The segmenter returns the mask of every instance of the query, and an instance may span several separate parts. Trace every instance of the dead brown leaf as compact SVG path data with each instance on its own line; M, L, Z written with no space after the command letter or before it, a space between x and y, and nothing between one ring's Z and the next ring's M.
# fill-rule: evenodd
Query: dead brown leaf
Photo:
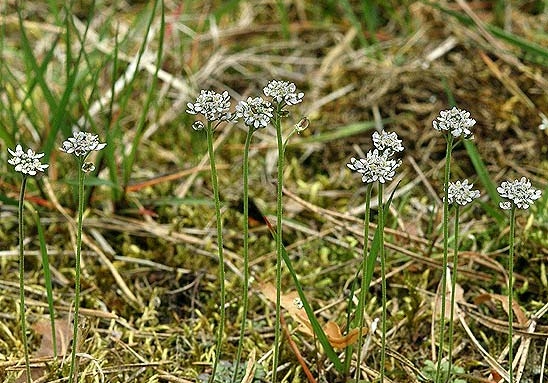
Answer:
M299 325L298 330L310 336L314 336L313 328L303 307L297 291L293 291L286 294L282 294L280 299L281 305ZM329 320L322 328L325 333L331 346L339 349L344 348L355 343L359 336L359 329L352 329L347 335L343 335L338 324ZM261 284L261 290L266 297L272 302L276 303L276 288L271 283ZM363 333L367 333L367 329L363 328Z
M509 313L508 298L507 296L496 294L486 293L477 296L473 301L477 304L481 304L490 301L496 301L500 302L504 310L507 314ZM527 317L525 313L517 301L513 300L512 304L512 308L514 313L519 325L526 325L528 321Z

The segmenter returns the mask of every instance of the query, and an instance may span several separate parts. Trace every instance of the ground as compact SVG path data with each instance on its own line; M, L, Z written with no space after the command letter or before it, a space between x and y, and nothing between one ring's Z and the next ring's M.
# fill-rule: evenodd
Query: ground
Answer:
M98 170L87 178L82 255L82 328L79 347L81 381L181 382L206 380L215 354L215 334L219 321L219 288L214 205L205 133L192 130L194 117L184 112L202 89L228 90L234 102L259 95L271 78L293 82L306 95L282 122L285 135L305 115L311 121L308 130L291 137L286 153L284 175L284 242L306 295L321 322L333 321L345 328L348 299L362 256L365 185L345 164L372 148L371 134L376 128L397 132L405 148L396 179L385 187L385 200L395 190L385 233L387 265L388 327L387 377L394 382L429 381L437 356L443 240L441 199L446 142L431 124L440 111L454 106L468 110L476 121L474 139L453 149L451 179L467 178L483 193L479 201L461 211L458 285L462 288L461 319L454 322L454 358L456 378L468 382L497 382L497 362L506 367L509 216L499 208L495 189L503 180L527 177L544 195L528 210L518 212L516 223L515 296L516 371L524 373L521 382L537 382L546 375L548 264L548 90L548 11L543 1L326 1L168 1L77 2L71 8L50 2L5 2L2 6L0 116L0 284L4 291L0 298L0 376L5 382L21 381L23 354L19 317L17 202L21 178L7 162L8 150L18 143L44 153L50 168L28 183L25 219L25 289L34 380L54 381L68 375L67 361L53 361L38 226L32 210L38 211L49 256L59 339L61 353L70 352L70 316L74 293L77 201L75 160L57 149L75 126L95 132L108 147L91 157ZM272 369L275 305L265 297L264 284L275 280L276 244L260 215L276 222L276 133L271 125L254 133L250 155L250 196L257 210L250 224L250 304L242 357L256 365L256 381L269 381ZM214 133L223 217L227 299L227 321L217 382L230 382L242 315L242 162L245 125L221 124ZM346 378L335 370L315 339L296 330L297 324L289 315L285 318L278 378L288 382L343 382ZM365 307L368 330L381 314L380 267L377 263ZM379 374L380 329L376 331L364 356L363 379L372 382ZM281 293L295 292L294 282L284 266ZM376 191L371 218L376 218Z

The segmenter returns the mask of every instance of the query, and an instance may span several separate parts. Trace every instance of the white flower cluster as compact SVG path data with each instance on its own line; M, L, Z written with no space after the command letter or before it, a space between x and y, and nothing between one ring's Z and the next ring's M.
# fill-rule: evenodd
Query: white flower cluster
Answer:
M14 157L8 159L8 163L15 166L15 171L23 174L32 176L36 175L38 171L42 172L50 166L47 164L42 164L40 160L44 155L44 153L35 153L33 150L29 149L26 152L22 149L21 145L17 145L14 151L8 148L8 152Z
M361 174L362 176L362 182L367 183L377 182L384 183L393 179L396 170L401 164L401 160L397 160L392 158L395 153L403 151L404 147L401 145L401 141L395 132L389 133L382 131L381 133L375 132L373 135L373 142L375 149L368 151L365 158L356 159L351 157L350 163L346 164L348 168Z
M473 134L470 129L476 124L476 121L470 117L470 113L465 110L461 110L455 107L451 108L453 109L440 111L439 115L433 122L433 126L436 130L449 132L456 138L461 137L467 139L473 139Z
M248 97L246 101L240 101L236 107L236 116L239 118L243 118L246 125L255 129L265 128L273 117L273 109L271 103L265 100L261 97Z
M466 179L463 181L449 182L448 189L448 203L451 204L455 203L459 205L464 206L473 201L474 199L479 198L480 194L479 190L472 190L473 184L468 184L468 180Z
M296 87L294 83L290 82L275 80L271 80L263 90L266 97L271 97L273 101L279 104L285 103L287 105L294 105L300 103L304 97L304 93L300 92L296 93Z
M73 137L70 137L62 143L60 150L69 154L73 154L78 157L85 157L92 151L99 151L103 149L106 145L106 143L100 143L97 135L94 135L88 132L83 132L79 131L73 133Z
M513 205L520 209L528 209L530 205L534 203L534 201L540 198L542 193L538 190L531 186L530 180L524 177L520 178L522 179L510 181L505 181L496 189L501 197L510 201L504 201L500 203L500 207L505 210L511 209Z
M232 115L229 111L231 105L229 93L225 91L221 94L215 92L210 90L201 90L199 95L194 103L187 103L187 108L186 112L193 115L201 114L209 121L224 121L232 119Z
M374 146L379 150L385 153L393 154L394 153L403 151L405 149L402 145L402 141L398 139L398 135L394 132L388 133L383 130L382 129L381 133L375 131L372 137Z

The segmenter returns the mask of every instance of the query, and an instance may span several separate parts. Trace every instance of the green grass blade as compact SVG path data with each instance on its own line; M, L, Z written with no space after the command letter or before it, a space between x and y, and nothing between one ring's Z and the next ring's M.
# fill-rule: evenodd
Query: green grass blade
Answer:
M282 244L282 257L293 280L296 288L314 332L318 340L322 346L329 360L333 363L337 371L344 372L344 364L339 360L338 356L329 342L327 336L323 330L316 317L313 310L308 302L293 266L290 258L285 248ZM266 217L263 217L273 237L276 238L276 232Z
M324 143L341 139L356 135L359 135L372 129L376 126L374 121L364 121L339 127L333 130L304 138L290 142L287 146L293 146L311 143ZM383 124L394 122L390 119L382 120Z
M464 145L471 161L482 184L487 191L488 195L491 200L497 207L500 201L500 197L497 191L497 186L492 181L485 165L473 141L469 140L464 140ZM506 219L503 213L498 209L485 209L498 223L502 223Z
M356 29L358 38L362 47L366 47L369 45L364 35L363 29L359 19L353 11L352 6L348 0L340 0L339 3L343 10L345 15L354 28Z
M50 321L52 333L52 341L54 357L56 359L58 355L57 350L56 332L55 323L55 312L53 300L53 294L52 281L49 262L49 259L43 227L40 222L40 218L37 211L33 209L28 209L33 212L33 214L37 228L40 246L40 250L46 290Z
M158 9L160 7L160 28L158 40L159 44L157 52L156 69L153 76L152 83L148 90L145 103L142 110L137 126L135 136L132 142L130 154L124 160L124 174L123 183L124 189L128 185L134 163L136 158L137 152L144 130L148 112L153 100L154 90L155 90L159 72L161 65L163 53L163 46L165 31L165 13L163 1L159 0L156 0L153 6L141 49L140 49L138 61L140 61L145 51L147 44L148 36L152 28L151 27ZM139 67L139 63L137 63L137 67Z
M376 261L379 253L381 244L380 241L379 227L377 225L374 235L373 239L371 243L371 248L367 259L368 265L366 279L366 286L370 286L372 279ZM384 209L383 220L385 224L386 218L388 216L389 210L394 194L397 189L397 185L390 195L388 200L384 205ZM363 305L360 301L357 310L363 309ZM359 306L362 305L362 307Z
M485 23L485 28L496 37L520 49L523 55L523 58L531 62L548 67L548 49L502 29L496 26ZM476 23L469 17L462 13L448 9L436 2L434 2L423 0L423 2L453 17L466 26L472 26Z

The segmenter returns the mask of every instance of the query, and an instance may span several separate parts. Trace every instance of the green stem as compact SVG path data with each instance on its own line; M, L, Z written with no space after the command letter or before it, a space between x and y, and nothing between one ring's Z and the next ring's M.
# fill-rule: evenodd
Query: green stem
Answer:
M211 122L208 121L206 127L208 151L210 161L212 188L213 188L214 196L216 218L217 234L217 240L219 264L220 301L220 322L218 328L215 357L211 375L209 381L211 383L214 381L217 367L221 354L221 348L223 339L226 313L225 304L226 297L225 288L225 274L223 249L222 222L219 191L218 180L215 161L215 157L213 145L213 130Z
M366 286L367 265L368 251L368 242L370 214L370 207L372 187L372 183L368 183L366 189L365 206L364 229L364 238L362 268L361 288L357 312L358 316L357 319L359 334L357 348L357 362L355 379L358 383L360 374L361 355L361 351L363 344L363 335L361 330L364 326L364 314L366 294L369 286Z
M457 275L458 261L459 230L459 223L460 209L458 204L455 204L455 211L454 236L455 237L454 244L453 259L452 263L453 267L452 281L450 314L449 329L448 361L448 371L447 376L445 381L449 382L451 376L452 370L452 362L453 340L453 333L454 329L453 322L454 318L455 300L455 295Z
M248 308L249 278L249 203L249 195L248 191L249 181L249 152L251 140L254 130L253 128L249 128L245 142L243 164L243 260L244 266L243 295L242 320L240 330L240 334L236 358L232 382L235 383L237 378L242 350L243 346Z
M26 374L26 379L27 383L31 383L31 377L30 364L26 324L25 300L24 283L24 222L23 216L24 208L24 200L27 180L27 176L23 175L20 193L18 210L19 226L19 272L20 294L20 321L24 351Z
M81 259L82 235L84 202L84 173L82 169L84 158L78 157L78 218L76 250L75 269L75 286L74 309L73 332L71 359L69 377L69 383L74 383L76 371L76 356L78 344L78 329L80 300Z
M379 247L379 252L381 267L381 281L382 303L382 327L381 350L380 382L383 383L385 374L385 359L386 353L387 311L386 282L386 271L384 247L384 217L383 194L383 184L379 182L378 193L378 219Z
M509 258L508 262L509 276L508 307L508 319L509 323L508 338L508 346L509 348L508 353L509 363L508 367L509 379L510 383L513 383L513 313L513 277L514 272L513 270L514 256L515 234L515 215L516 207L513 203L510 214L510 227L509 250Z
M278 104L275 112L274 123L276 129L278 153L277 170L277 204L276 213L277 217L276 238L276 308L275 331L273 363L272 382L277 383L277 369L279 361L280 345L280 333L281 329L280 325L281 309L281 281L282 259L283 244L282 239L282 217L283 211L282 200L283 178L284 154L284 148L282 140L281 121L280 117L283 104Z
M435 383L440 382L441 365L443 352L445 328L445 313L446 291L447 288L446 283L446 274L448 259L448 242L449 238L448 221L448 188L450 173L451 151L452 151L453 137L449 132L447 138L447 143L445 161L444 180L443 219L443 259L441 285L441 306L440 329L440 334L437 365Z

